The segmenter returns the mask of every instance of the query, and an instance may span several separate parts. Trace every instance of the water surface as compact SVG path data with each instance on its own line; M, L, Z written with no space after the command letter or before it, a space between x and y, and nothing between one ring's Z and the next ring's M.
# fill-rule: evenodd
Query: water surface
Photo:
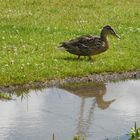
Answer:
M87 138L87 140L101 140L107 137L115 140L118 135L121 138L126 138L126 135L134 124L135 120L140 127L140 80L130 80L114 83L85 83L65 85L63 87L59 87L45 88L41 90L30 90L24 91L24 95L21 91L16 91L18 96L13 96L14 100L10 101L0 101L0 140L52 140L52 134L54 133L57 140L72 140L73 135L78 134L82 136Z

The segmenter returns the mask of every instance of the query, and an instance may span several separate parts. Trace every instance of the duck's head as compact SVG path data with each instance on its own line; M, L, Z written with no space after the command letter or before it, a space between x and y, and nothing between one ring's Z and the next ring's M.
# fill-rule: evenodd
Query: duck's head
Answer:
M109 35L112 35L118 38L120 38L120 37L114 30L111 26L107 25L105 26L104 26L101 32L101 36L107 37L105 36Z

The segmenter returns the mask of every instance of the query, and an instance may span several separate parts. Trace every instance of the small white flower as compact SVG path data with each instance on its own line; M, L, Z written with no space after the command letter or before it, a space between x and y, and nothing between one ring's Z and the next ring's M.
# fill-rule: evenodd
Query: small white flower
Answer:
M28 14L31 16L34 14L30 11Z
M30 65L29 61L28 63L27 61L27 65Z
M2 39L5 40L5 37L3 35Z
M20 42L23 42L23 39L21 37Z

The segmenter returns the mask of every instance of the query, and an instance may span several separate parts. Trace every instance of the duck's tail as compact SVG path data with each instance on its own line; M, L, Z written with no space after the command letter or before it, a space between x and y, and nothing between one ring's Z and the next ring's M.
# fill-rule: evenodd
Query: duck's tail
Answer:
M67 43L66 42L61 42L59 47L58 45L58 48L63 49L67 49Z

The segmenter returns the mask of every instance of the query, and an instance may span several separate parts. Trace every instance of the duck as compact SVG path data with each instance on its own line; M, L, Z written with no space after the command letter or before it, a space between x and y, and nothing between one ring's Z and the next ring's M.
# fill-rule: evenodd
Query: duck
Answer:
M110 25L107 25L102 28L99 38L98 36L89 35L85 35L77 37L74 39L68 40L70 41L61 42L59 47L64 49L68 52L74 55L77 55L77 59L80 59L81 56L88 56L90 61L93 58L90 56L93 56L104 52L108 50L109 48L109 43L107 37L109 35L115 36L116 37L120 39L120 37Z

